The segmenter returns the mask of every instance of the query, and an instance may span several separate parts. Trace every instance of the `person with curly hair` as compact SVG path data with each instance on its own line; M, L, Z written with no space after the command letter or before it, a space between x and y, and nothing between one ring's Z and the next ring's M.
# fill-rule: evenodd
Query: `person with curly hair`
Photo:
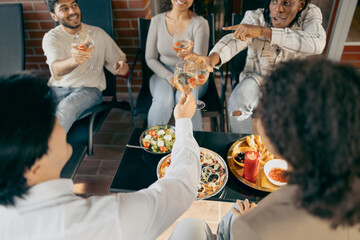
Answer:
M228 110L231 132L240 133L252 133L253 129L251 118L252 114L258 103L260 96L260 86L267 83L262 79L272 70L274 66L281 62L296 58L303 58L307 56L321 54L326 44L326 33L322 26L322 16L321 11L315 4L310 4L310 0L269 0L264 8L246 12L241 24L222 28L225 30L235 30L235 32L225 35L214 47L210 52L209 57L199 57L192 55L187 58L203 59L210 62L211 68L215 67L219 67L230 60L240 52L247 48L247 56L246 63L239 77L239 82L232 92L229 98Z
M183 58L190 53L194 52L198 54L204 55L208 53L209 34L209 26L207 20L195 13L195 11L204 10L203 1L199 0L166 0L162 8L162 12L152 18L148 32L145 55L148 66L154 73L150 79L149 85L152 98L152 103L148 113L148 126L163 125L168 123L177 99L180 97L180 91L175 91L174 78L174 69L176 64ZM173 36L175 31L186 32L192 42L186 50L175 52L172 45ZM197 109L192 120L195 130L202 131L202 121L201 112ZM208 81L205 84L199 87L198 97L200 98L205 94L208 87Z
M260 216L271 216L269 227L260 234L253 232L259 239L263 236L286 234L286 227L295 227L291 232L291 239L360 239L360 98L360 72L352 66L338 64L321 58L311 58L307 60L294 60L281 64L267 79L262 91L263 96L260 105L260 120L258 126L260 135L264 136L264 143L282 156L291 167L287 173L288 186L283 187L262 200L256 208L233 223L233 236L240 236L244 223L254 225L251 223L265 224ZM290 85L288 79L293 79Z
M238 201L234 208L225 215L218 227L217 239L271 240L286 239L298 240L309 239L320 239L333 240L346 239L351 240L360 239L360 99L360 72L352 66L343 65L320 58L312 58L304 60L296 59L280 64L266 79L267 83L260 88L263 95L259 107L260 119L256 122L259 133L268 149L287 160L289 168L286 174L288 184L271 193L256 205L247 201L242 202ZM181 228L182 232L189 231L188 234L197 234L199 240L211 235L205 222L200 219L187 219L182 225L191 222L187 229Z

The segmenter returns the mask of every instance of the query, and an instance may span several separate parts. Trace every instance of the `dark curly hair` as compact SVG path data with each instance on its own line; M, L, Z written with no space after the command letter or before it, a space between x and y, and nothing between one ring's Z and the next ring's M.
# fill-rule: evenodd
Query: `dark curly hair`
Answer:
M24 176L25 169L31 167L37 159L41 158L48 151L48 141L55 124L55 114L56 106L55 99L50 88L47 86L46 82L29 75L16 74L8 77L0 76L0 161L0 205L14 205L14 197L22 197L28 190Z
M204 16L206 13L206 8L203 0L194 0L193 4L190 8L190 10L195 12L195 13L200 16ZM165 0L161 8L161 12L166 12L171 10L172 9L172 5L171 0ZM195 11L194 10L195 7Z
M263 14L266 22L269 26L273 26L272 25L270 14L270 10L269 7L271 0L269 0L267 4L264 9L264 13ZM312 0L305 0L305 4L303 8L299 11L293 20L290 24L290 28L294 23L297 23L299 18L301 15L301 14L305 9L311 1Z
M360 74L354 67L338 64L319 58L309 58L305 60L294 60L281 64L266 80L266 84L262 87L263 97L260 104L261 118L266 134L272 141L276 149L294 168L288 172L289 184L297 184L300 188L297 200L300 206L305 209L311 214L329 220L334 228L340 225L351 226L360 222Z
M47 7L51 13L54 13L55 11L55 4L59 1L57 0L44 0Z

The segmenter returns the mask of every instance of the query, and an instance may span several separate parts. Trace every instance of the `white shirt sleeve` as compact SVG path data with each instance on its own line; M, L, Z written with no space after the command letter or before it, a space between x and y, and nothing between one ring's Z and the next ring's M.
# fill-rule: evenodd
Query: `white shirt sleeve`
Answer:
M197 196L197 187L200 180L201 167L200 160L200 150L198 145L193 137L192 128L192 124L190 119L178 119L176 122L176 140L172 151L171 164L167 171L165 177L155 182L148 188L133 193L119 194L116 195L121 226L121 231L124 235L122 239L154 239L165 230L179 217L188 209Z

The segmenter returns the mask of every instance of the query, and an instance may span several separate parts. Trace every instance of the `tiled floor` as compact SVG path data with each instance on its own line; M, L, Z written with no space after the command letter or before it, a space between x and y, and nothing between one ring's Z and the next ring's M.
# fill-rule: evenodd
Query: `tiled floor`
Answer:
M132 130L131 113L120 110L113 110L109 115L103 125L99 133L96 135L94 147L94 156L85 156L74 178L74 192L85 197L95 194L109 194L109 188L122 156L124 149ZM217 225L223 215L229 210L232 203L228 203L202 200L194 202L190 209L181 216L176 222L186 217L197 217L201 218L207 222L215 234ZM171 227L164 232L157 240L168 239L176 223L174 223ZM203 124L205 131L210 131L210 120L204 117Z

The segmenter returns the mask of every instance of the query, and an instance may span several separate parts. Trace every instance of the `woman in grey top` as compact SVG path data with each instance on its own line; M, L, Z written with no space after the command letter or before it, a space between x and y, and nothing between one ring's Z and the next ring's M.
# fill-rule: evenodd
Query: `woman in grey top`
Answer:
M206 55L208 51L209 35L209 28L207 20L193 12L193 8L200 9L205 9L200 7L202 0L166 0L162 8L162 12L152 18L148 34L146 48L146 60L148 65L154 74L150 79L150 89L153 99L148 115L148 123L149 127L160 125L167 124L170 119L176 101L180 96L180 92L176 91L175 95L174 76L173 71L176 64L184 57L188 54L193 52L200 55ZM186 31L192 42L191 47L184 51L177 54L172 47L172 37L175 30ZM202 130L202 125L201 112L197 109L192 120L194 130ZM199 98L204 95L208 87L208 83L205 84L199 88Z

